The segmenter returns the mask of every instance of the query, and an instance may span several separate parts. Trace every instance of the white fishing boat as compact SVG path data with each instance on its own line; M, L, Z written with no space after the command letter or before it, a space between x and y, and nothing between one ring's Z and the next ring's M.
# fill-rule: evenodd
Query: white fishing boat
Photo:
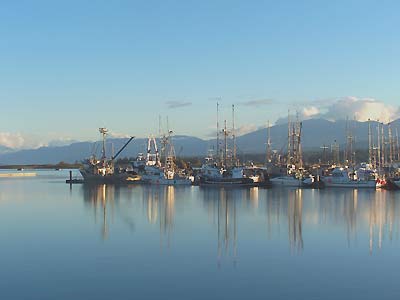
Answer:
M204 164L201 169L200 173L199 184L202 186L256 186L260 185L260 181L258 177L252 176L247 177L244 173L245 167L234 167L226 169L217 167L216 165L212 165Z
M235 114L234 105L232 105L232 129L228 131L226 119L224 123L225 125L221 132L224 138L223 149L220 148L220 137L219 139L220 131L218 118L219 106L217 102L217 141L216 145L217 147L216 156L215 159L211 152L209 154L201 168L198 176L197 181L200 186L227 186L231 187L238 186L259 186L264 184L263 177L256 173L253 168L246 168L245 166L241 166L237 157L235 125ZM232 150L229 150L228 139L232 139Z
M304 171L303 167L302 150L301 142L302 130L302 122L299 121L298 116L296 122L292 123L290 119L290 115L288 115L288 138L287 145L286 174L282 174L276 177L271 178L270 181L273 187L274 186L301 187L303 184L303 175Z
M143 154L139 154L138 158L133 164L133 169L141 175L141 182L154 185L191 185L193 181L188 176L180 175L175 163L175 153L171 138L172 131L169 131L168 136L163 136L163 148L166 153L164 166L162 166L157 144L155 137L150 136L148 140L147 155L145 159Z
M331 173L331 174L327 176L323 176L321 179L324 184L327 188L331 187L348 188L376 188L376 182L375 178L371 177L365 177L361 169L359 178L356 171L351 171L347 169L340 167L336 167Z
M272 178L269 180L272 185L275 186L280 186L297 187L301 187L303 184L303 180L300 178L295 177L297 176L284 175L282 176L280 176Z
M146 183L156 185L191 185L192 181L187 177L183 177L170 171L166 171L162 168L155 166L145 166L145 172L141 176L142 183Z

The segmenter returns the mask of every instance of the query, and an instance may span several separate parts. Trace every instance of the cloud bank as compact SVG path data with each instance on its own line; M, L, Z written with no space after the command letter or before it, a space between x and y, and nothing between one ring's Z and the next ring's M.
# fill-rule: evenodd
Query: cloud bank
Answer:
M13 150L34 149L47 146L61 146L68 145L74 142L74 140L66 138L61 138L53 140L46 139L35 135L29 135L20 133L0 132L0 146L4 146Z
M386 123L400 118L400 108L395 106L383 103L383 102L373 98L361 98L350 96L335 100L328 100L324 102L320 101L312 103L298 112L300 119L305 120L315 118L323 118L332 121L343 120L347 118L351 119L355 119L359 121L366 121L369 119ZM287 117L277 119L276 124L280 124L287 123Z

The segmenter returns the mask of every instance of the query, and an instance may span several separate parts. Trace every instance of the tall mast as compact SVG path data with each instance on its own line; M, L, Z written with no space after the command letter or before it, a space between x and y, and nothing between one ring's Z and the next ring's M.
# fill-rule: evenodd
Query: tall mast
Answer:
M220 131L219 126L219 103L218 101L216 105L217 111L217 118L216 122L217 130L217 135L216 139L217 137L216 154L216 158L218 164L220 159L220 154L219 143L220 145L219 136L219 129Z
M336 140L334 140L334 144L331 147L332 154L333 158L333 163L336 165L340 163L340 147Z
M392 134L391 125L392 124L388 123L388 136L389 152L389 163L392 164L393 162L393 141Z
M372 165L372 138L371 125L371 121L372 120L368 119L368 149L369 161L369 165Z
M346 116L345 130L346 140L346 144L344 154L344 163L346 166L349 162L349 155L348 157L349 149L349 131L348 116Z
M99 128L99 131L102 135L102 155L101 159L104 160L106 159L106 136L108 132L108 130L106 128L102 127L103 128Z
M386 151L385 136L384 129L384 125L382 122L381 127L381 139L382 147L381 145L382 162L382 166L385 167L386 161Z
M344 154L344 163L349 165L353 165L354 163L353 143L354 138L352 133L353 129L348 117L346 119L346 130L345 128L346 134L346 146Z
M322 149L322 164L326 164L327 163L326 150L329 148L324 144L319 148Z
M287 165L290 165L291 163L291 131L291 125L290 116L290 112L288 109L288 137L287 154Z
M397 158L396 156L397 161L400 161L400 157L399 144L398 128L396 126L396 150Z
M272 162L271 161L271 141L270 128L270 124L268 119L267 126L267 140L266 163Z
M382 168L381 151L381 141L380 134L381 136L380 128L380 124L378 121L377 128L377 154L378 158L379 170Z
M298 167L301 168L303 167L302 153L301 140L302 126L302 122L298 121L297 145L298 160L297 158Z
M235 165L236 167L237 161L237 152L236 143L235 126L235 108L233 104L232 106L232 129L233 147L233 165Z
M223 159L224 165L226 168L227 164L227 154L228 150L227 137L228 134L227 129L227 123L225 119L224 123L224 127L223 131L224 135L224 148Z

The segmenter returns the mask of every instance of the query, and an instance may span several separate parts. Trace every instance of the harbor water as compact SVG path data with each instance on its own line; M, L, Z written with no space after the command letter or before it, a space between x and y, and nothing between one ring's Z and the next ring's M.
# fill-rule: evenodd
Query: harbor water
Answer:
M37 176L30 178L0 178L0 290L2 299L250 299L395 299L400 297L400 286L398 280L400 253L400 192L376 190L330 189L320 190L289 188L237 188L225 189L190 186L168 187L129 185L66 185L68 171L35 170Z

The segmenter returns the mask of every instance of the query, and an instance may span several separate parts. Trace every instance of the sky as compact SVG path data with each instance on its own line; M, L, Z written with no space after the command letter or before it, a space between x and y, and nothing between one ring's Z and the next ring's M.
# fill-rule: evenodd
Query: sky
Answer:
M231 121L231 104L236 107L236 124L241 134L281 120L287 115L288 110L297 111L304 117L324 117L334 119L357 116L361 121L369 117L389 120L400 116L398 107L400 74L399 1L294 1L239 1L231 0L189 1L83 1L24 1L3 1L0 6L0 100L2 116L0 120L0 144L16 148L32 147L71 140L92 140L99 137L98 127L106 126L116 136L134 135L142 137L158 132L160 115L165 129L167 116L169 125L175 133L208 138L215 130L215 103L220 101L221 119Z

